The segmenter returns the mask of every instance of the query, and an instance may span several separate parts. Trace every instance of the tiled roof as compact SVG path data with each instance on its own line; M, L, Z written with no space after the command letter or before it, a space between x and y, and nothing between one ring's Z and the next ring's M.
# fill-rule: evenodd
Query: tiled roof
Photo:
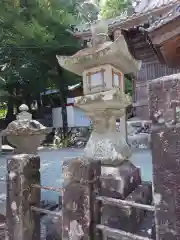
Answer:
M160 8L164 7L170 4L176 3L179 1L175 0L142 0L141 3L138 4L135 8L135 13L137 14L141 14L153 11Z
M154 12L158 11L164 8L167 8L167 12L169 8L169 12L171 8L172 7L180 2L180 0L142 0L134 9L134 13L129 16L127 15L127 11L126 11L122 14L120 16L114 17L116 18L106 20L106 22L109 26L110 28L114 25L120 25L125 23L129 21L134 21L142 16L147 15L145 14L149 15ZM85 32L84 33L91 31L90 30L90 24L88 23L79 28L79 33ZM78 29L78 26L77 27Z
M156 21L152 24L151 25L149 29L147 30L150 32L156 29L162 27L160 26L164 25L174 19L175 19L180 16L180 4L177 5L177 6L171 9L171 11L170 11L161 18Z

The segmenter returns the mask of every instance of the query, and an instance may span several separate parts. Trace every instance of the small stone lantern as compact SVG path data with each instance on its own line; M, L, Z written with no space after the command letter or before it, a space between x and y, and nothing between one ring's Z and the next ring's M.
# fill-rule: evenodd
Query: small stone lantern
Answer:
M84 151L86 157L96 160L100 160L107 163L110 162L120 162L127 159L131 156L130 148L126 141L126 126L125 109L131 102L130 96L124 94L124 74L136 72L140 69L141 62L135 60L130 54L124 37L121 34L114 42L110 41L107 34L108 28L102 21L92 26L92 47L81 50L71 57L65 57L57 56L59 63L62 67L83 77L83 84L84 96L75 98L75 105L81 109L92 119L93 125L93 131ZM120 133L116 131L116 119L120 119Z
M32 120L32 116L33 115L28 112L29 109L27 105L23 104L19 107L20 112L21 113L17 114L16 120L11 122L3 132L3 135L6 135L9 142L11 144L15 147L15 152L19 154L21 153L32 154L36 154L41 142L44 140L46 135L49 131L48 129L37 121L36 120Z

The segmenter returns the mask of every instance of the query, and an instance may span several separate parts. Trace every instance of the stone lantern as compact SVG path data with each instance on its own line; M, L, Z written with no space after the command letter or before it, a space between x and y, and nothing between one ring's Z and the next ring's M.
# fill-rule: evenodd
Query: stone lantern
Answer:
M28 112L29 109L27 105L23 104L19 107L20 113L16 115L16 120L11 122L3 132L2 134L8 137L7 138L7 139L11 145L12 144L15 148L15 152L17 153L36 154L41 142L44 140L46 135L49 131L48 129L37 121L36 120L32 120L32 116L33 115Z
M136 72L140 69L141 63L133 58L129 52L125 39L121 34L114 42L110 41L107 34L108 30L107 26L102 21L93 25L92 26L92 46L81 50L71 57L57 56L58 62L63 68L83 77L83 84L84 96L75 98L75 105L81 109L92 119L93 125L93 131L84 151L86 157L96 160L100 160L107 163L110 162L120 162L127 159L131 156L130 148L126 141L126 126L125 109L131 102L130 96L126 95L124 92L124 74ZM116 131L116 119L120 119L120 133Z
M131 150L126 141L126 126L125 109L131 103L131 99L124 91L124 74L132 73L139 70L141 63L133 58L129 52L126 42L123 36L118 32L119 36L113 43L108 39L107 32L107 27L102 21L92 26L92 46L82 50L70 57L63 57L57 56L59 63L62 67L83 77L83 84L84 96L75 98L75 105L81 109L92 119L93 127L93 131L85 148L83 157L66 161L63 166L63 197L63 230L64 238L71 238L73 233L75 239L81 239L80 233L76 234L73 230L77 228L80 229L79 223L83 221L83 229L87 235L82 237L85 238L92 229L89 223L97 220L84 217L85 216L90 216L89 211L91 207L88 201L81 199L89 199L89 197L97 194L106 197L124 199L134 202L148 203L149 199L152 194L152 188L142 183L139 168L133 165L129 159L131 155ZM134 211L133 207L120 207L103 204L101 210L101 224L105 225L109 227L118 228L124 231L133 232L138 228L144 214L143 210ZM89 177L90 181L93 174L93 180L100 177L101 187L99 193L96 187L92 187L97 192L90 195L89 186L81 183ZM120 119L120 133L116 129L116 119ZM72 215L76 220L79 215L79 221L74 222L72 227ZM73 207L75 202L78 208L70 212ZM105 231L102 236L111 237L111 235L107 235ZM80 192L79 189L88 189ZM84 226L84 222L86 222L86 229ZM93 196L91 200L93 203Z

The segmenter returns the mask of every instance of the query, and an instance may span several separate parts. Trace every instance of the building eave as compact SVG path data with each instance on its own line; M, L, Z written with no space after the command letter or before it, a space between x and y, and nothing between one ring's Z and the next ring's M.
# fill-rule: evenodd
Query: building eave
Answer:
M121 19L121 17L116 17L116 18L111 20L107 20L107 24L109 21L108 28L109 26L109 31L110 35L116 28L126 28L124 29L132 28L132 27L140 25L147 22L147 19L151 18L152 16L155 17L159 16L171 10L172 8L173 7L177 5L179 1L177 0L159 8L156 8L151 11L135 14L132 15L125 19ZM91 36L91 32L90 25L89 27L85 29L82 31L76 31L72 34L76 37L79 38L85 38L83 39L90 38Z

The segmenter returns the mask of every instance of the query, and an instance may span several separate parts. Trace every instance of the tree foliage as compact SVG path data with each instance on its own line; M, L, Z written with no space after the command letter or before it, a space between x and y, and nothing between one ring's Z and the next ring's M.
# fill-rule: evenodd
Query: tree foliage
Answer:
M99 9L101 8L100 14L104 18L114 17L124 10L128 5L130 0L107 0L102 6L98 0L94 3L86 2L79 0L74 1L60 0L1 0L0 15L0 101L6 101L8 104L8 112L7 117L10 122L13 118L13 112L23 101L30 107L33 100L37 100L40 106L40 93L46 89L54 86L59 89L60 95L60 102L63 106L66 102L67 92L67 86L81 80L77 76L62 69L57 62L56 55L71 55L78 51L81 47L80 43L73 37L69 30L71 24L75 25L80 22L91 21L96 20L98 15ZM66 123L66 113L64 110L63 118Z
M125 12L126 8L132 3L132 0L106 0L101 2L100 3L100 17L104 19L112 18L117 16L120 15Z
M0 38L1 42L0 51L0 65L6 64L6 68L1 71L0 75L3 81L0 81L0 88L8 93L0 96L7 97L8 104L10 105L11 117L12 113L13 105L18 105L23 101L29 105L34 99L38 99L42 91L50 85L56 85L60 90L62 98L61 101L64 102L66 97L64 89L66 85L73 82L72 80L76 78L59 67L56 59L56 55L70 55L76 52L80 47L79 43L76 40L67 30L72 22L76 23L77 19L76 15L73 11L73 5L64 0L31 0L23 2L17 0L11 1L5 0L7 1L2 1L0 11Z

